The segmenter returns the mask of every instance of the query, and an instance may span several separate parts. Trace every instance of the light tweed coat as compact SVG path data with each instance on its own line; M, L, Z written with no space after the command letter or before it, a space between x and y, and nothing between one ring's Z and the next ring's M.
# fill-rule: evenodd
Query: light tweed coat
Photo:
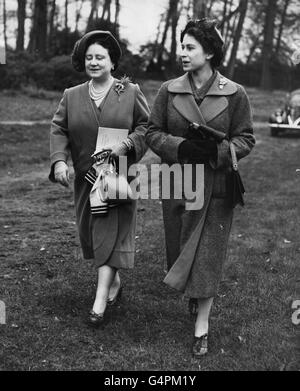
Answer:
M199 210L185 210L185 199L162 200L166 243L167 258L169 270L164 282L174 288L184 292L188 296L197 298L215 296L222 276L222 267L225 259L232 219L233 210L226 205L226 178L231 166L231 158L228 140L224 140L218 146L217 162L211 161L204 166L204 206ZM178 148L180 144L184 140L183 135L191 122L205 123L214 128L227 134L228 138L234 143L238 159L242 158L249 154L255 143L253 133L252 116L248 98L243 87L223 77L217 72L216 78L206 94L199 108L194 98L189 79L188 74L163 84L158 93L149 119L146 140L151 149L161 157L162 161L169 164L178 163Z
M118 268L132 268L134 264L136 213L136 201L110 209L108 216L95 217L91 215L89 196L92 186L83 178L93 163L91 156L95 150L98 131L98 124L103 127L128 129L130 138L134 145L134 152L128 156L129 164L139 161L146 151L145 137L146 127L149 113L149 109L145 98L138 86L131 83L127 84L123 92L118 95L115 89L117 82L116 78L104 102L101 106L101 113L89 96L88 82L66 90L52 121L50 133L50 148L51 170L49 179L54 181L53 169L55 162L61 160L66 161L71 153L75 174L74 187L75 207L80 240L84 258L94 258L97 267L106 264Z

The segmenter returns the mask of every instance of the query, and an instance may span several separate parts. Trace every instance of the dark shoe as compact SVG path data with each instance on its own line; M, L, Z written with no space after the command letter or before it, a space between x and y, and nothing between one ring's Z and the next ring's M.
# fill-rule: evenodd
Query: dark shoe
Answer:
M116 304L116 302L120 300L122 295L123 286L121 284L116 294L113 298L108 298L107 301L107 305L111 306L115 304Z
M196 298L190 298L189 301L188 306L190 314L190 315L195 316L198 314L198 299Z
M199 358L207 354L208 352L208 336L209 335L205 334L200 337L194 337L193 345L192 348L192 352L195 358Z
M95 328L97 328L101 325L103 325L104 321L104 313L98 314L91 310L89 313L88 320L88 324L91 326Z

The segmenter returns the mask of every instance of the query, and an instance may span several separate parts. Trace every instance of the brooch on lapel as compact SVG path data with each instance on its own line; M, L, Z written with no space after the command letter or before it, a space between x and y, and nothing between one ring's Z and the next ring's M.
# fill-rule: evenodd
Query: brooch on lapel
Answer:
M127 85L131 82L130 78L125 75L116 83L116 84L114 89L118 95L118 101L120 101L120 94L125 91L126 85Z
M225 88L224 87L227 83L227 79L224 77L220 77L219 84L219 88L221 89Z

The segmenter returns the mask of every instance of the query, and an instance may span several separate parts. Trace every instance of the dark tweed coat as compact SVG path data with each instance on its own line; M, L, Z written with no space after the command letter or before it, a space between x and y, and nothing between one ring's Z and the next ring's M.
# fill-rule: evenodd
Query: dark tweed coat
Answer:
M184 197L180 200L162 200L166 242L167 259L169 270L164 282L191 297L211 297L216 295L222 272L231 226L233 210L226 205L226 178L231 166L231 158L228 141L224 140L218 147L217 161L211 161L204 166L204 204L201 210L186 210ZM178 163L178 146L184 140L183 135L191 122L206 123L211 127L224 132L235 145L238 159L248 155L255 143L250 105L243 87L223 77L217 72L216 78L206 94L199 108L195 101L189 80L188 74L165 83L161 87L156 98L148 123L148 130L146 136L147 143L153 151L161 157L162 161L169 164Z
M100 110L96 106L89 97L88 82L66 90L52 121L50 133L50 149L51 167L50 180L54 181L53 169L54 163L60 160L67 161L70 152L75 172L74 189L75 207L80 240L84 258L94 258L97 267L105 263L118 268L132 268L134 261L134 246L136 219L136 201L110 209L108 216L95 217L91 215L89 197L91 186L83 177L94 162L91 157L95 150L99 124L104 127L129 129L129 136L133 142L135 152L128 156L129 164L139 161L146 151L145 136L147 122L149 113L149 109L145 98L138 86L131 83L127 84L123 92L118 95L115 89L117 80L115 80Z

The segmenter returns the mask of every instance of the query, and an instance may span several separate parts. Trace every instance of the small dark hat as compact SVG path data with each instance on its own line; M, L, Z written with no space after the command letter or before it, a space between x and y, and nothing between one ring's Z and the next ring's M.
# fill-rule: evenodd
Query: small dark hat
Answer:
M111 32L98 30L94 30L87 33L80 39L75 43L71 57L71 61L73 66L76 71L83 72L85 69L85 59L84 59L86 51L90 43L91 42L97 39L102 42L107 44L109 48L109 53L112 61L115 65L115 69L122 54L121 48L118 42Z

